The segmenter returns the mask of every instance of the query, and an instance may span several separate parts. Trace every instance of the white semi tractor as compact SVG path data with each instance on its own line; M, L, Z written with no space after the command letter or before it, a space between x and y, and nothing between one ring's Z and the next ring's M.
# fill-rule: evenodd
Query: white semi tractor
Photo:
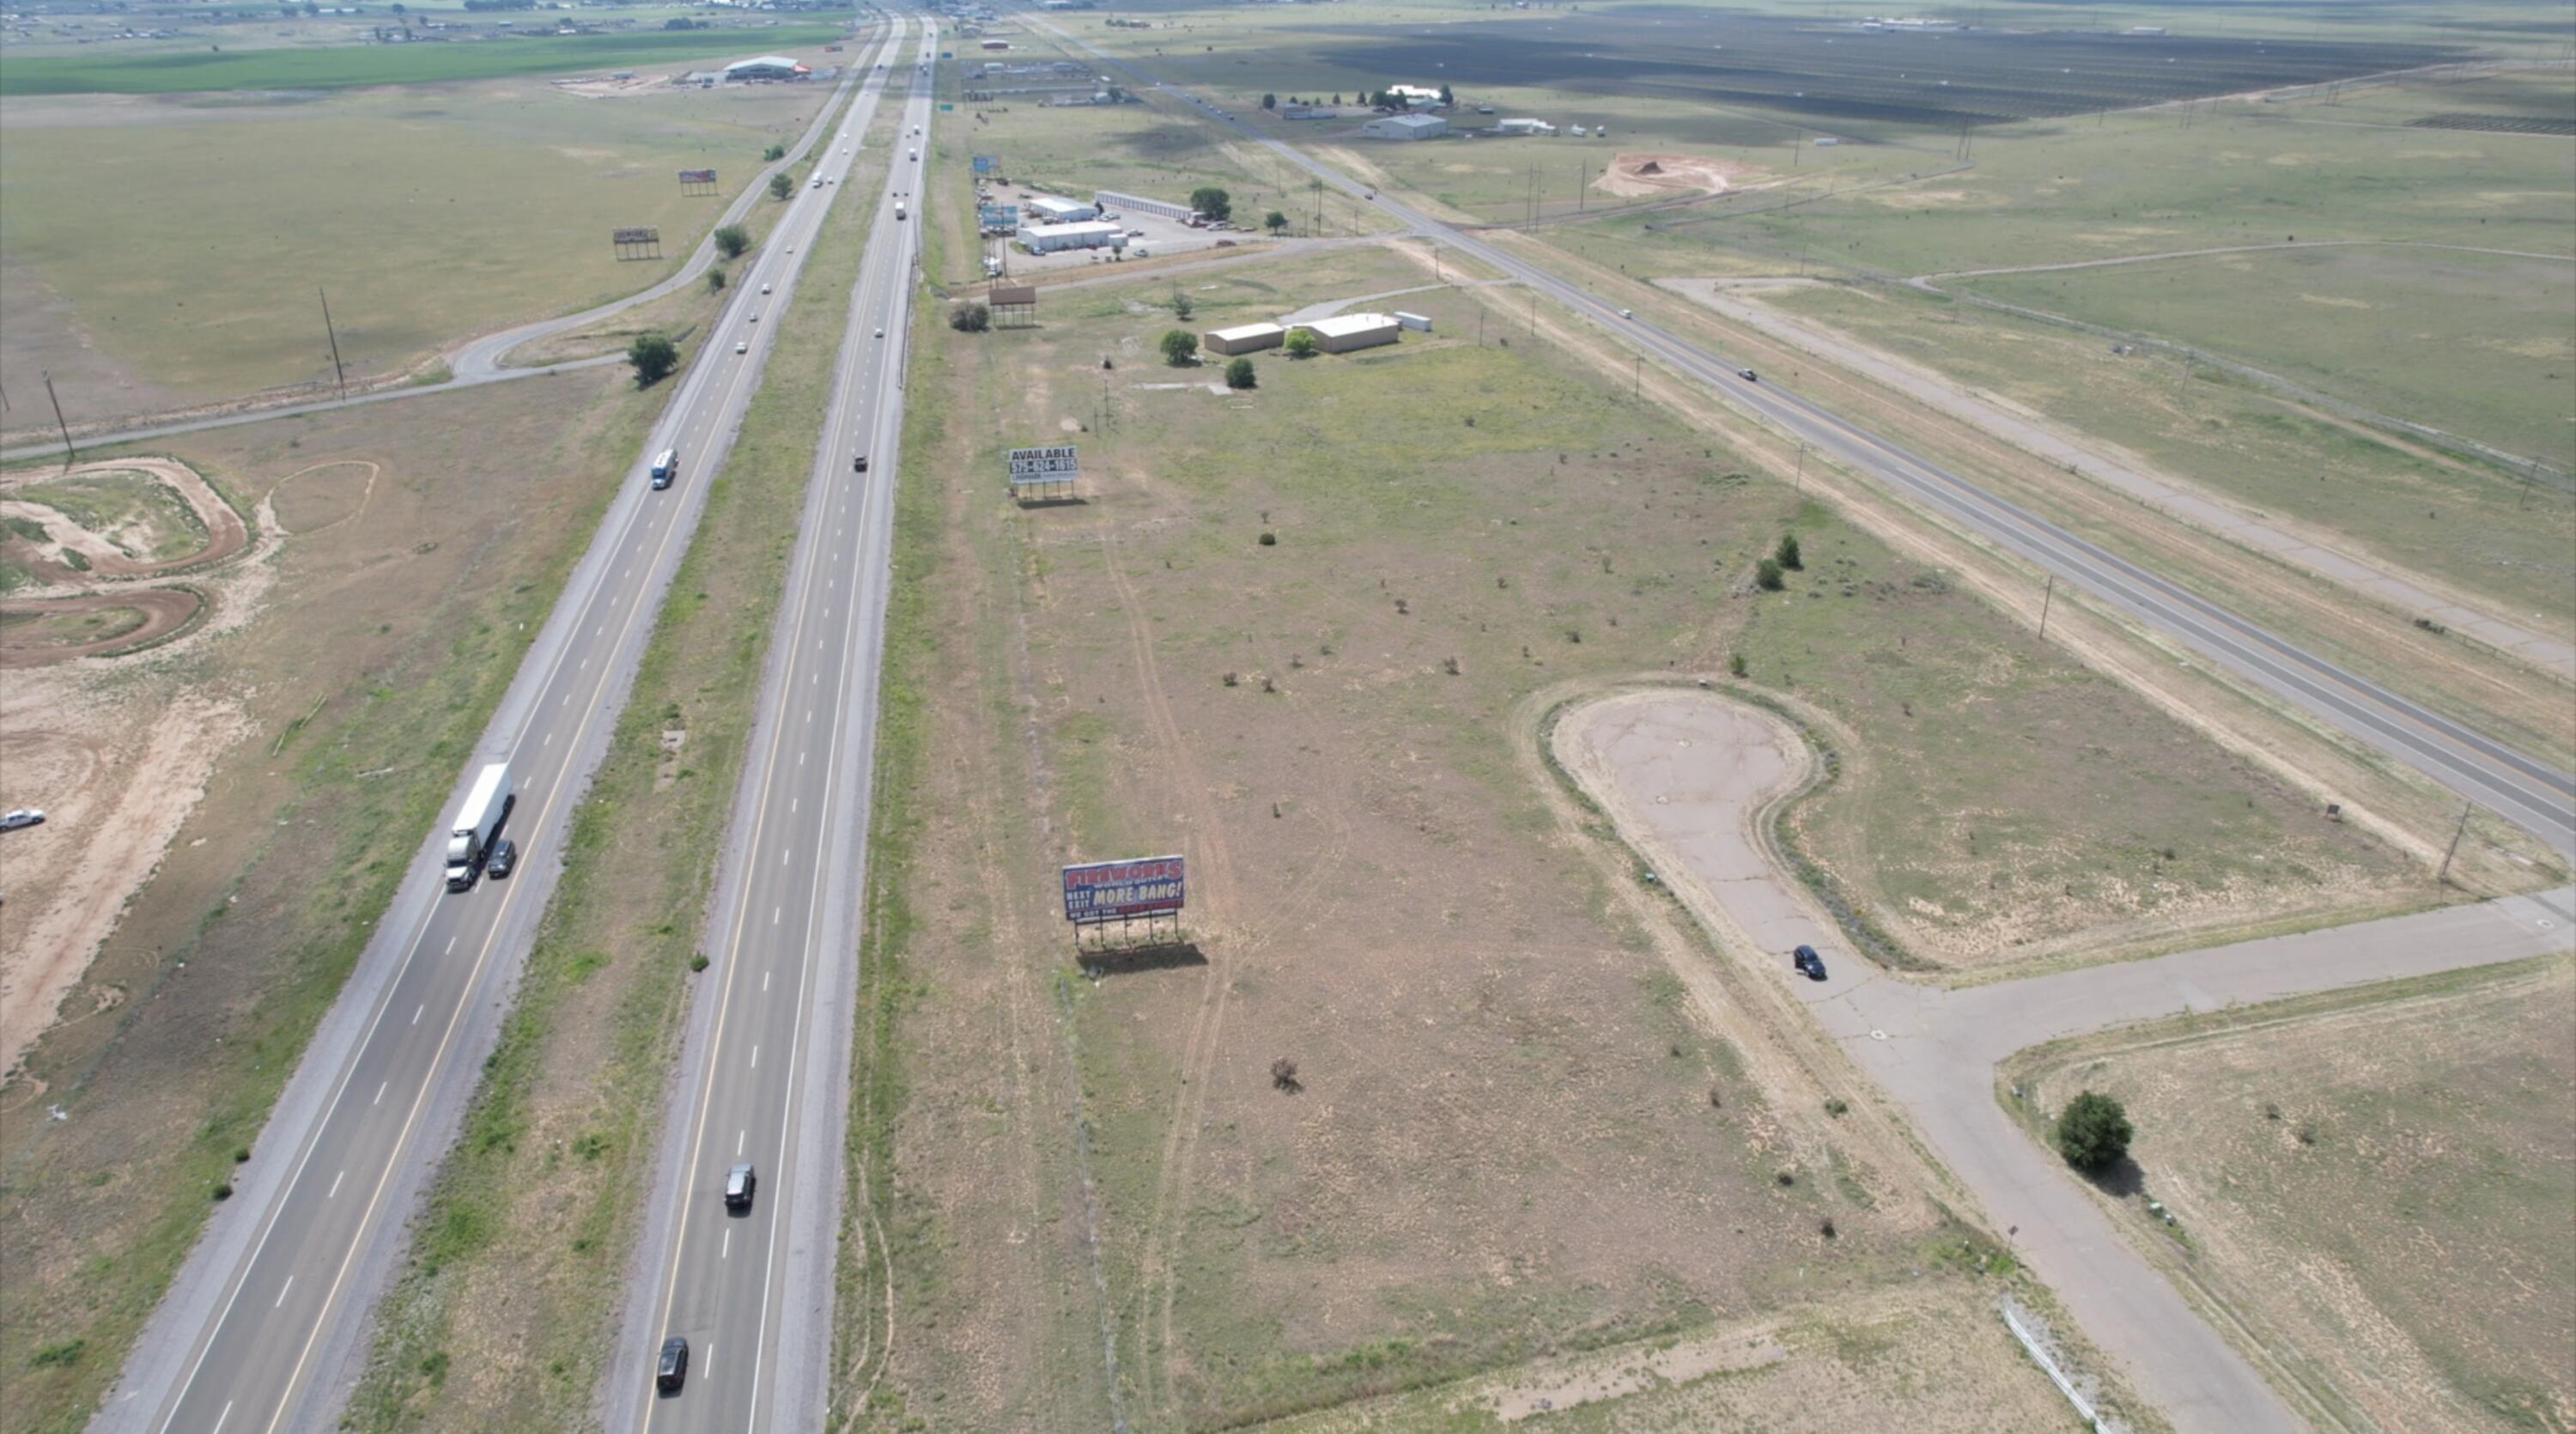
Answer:
M450 892L464 892L474 884L499 830L514 803L508 763L495 763L485 766L470 789L450 830L444 875Z

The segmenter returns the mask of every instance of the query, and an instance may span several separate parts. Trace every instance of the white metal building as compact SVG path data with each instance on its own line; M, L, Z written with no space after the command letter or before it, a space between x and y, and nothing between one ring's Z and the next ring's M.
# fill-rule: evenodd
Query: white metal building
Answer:
M1098 214L1112 212L1145 214L1185 223L1194 212L1187 205L1126 193L1105 190L1095 192L1093 203Z
M1316 320L1298 325L1314 333L1319 348L1324 352L1337 353L1397 342L1400 330L1399 322L1390 315L1378 313L1361 313Z
M1204 332L1199 339L1202 347L1220 355L1232 355L1278 347L1284 340L1285 330L1276 323L1256 323Z
M1022 224L1017 238L1026 251L1033 255L1072 249L1124 248L1127 242L1124 230L1115 223L1089 221L1059 224Z
M769 55L734 62L724 67L724 77L730 82L761 80L790 80L808 77L811 73L808 67L789 57Z
M1028 218L1023 224L1062 225L1098 219L1099 207L1094 203L1050 196L1039 196L1024 202L1023 209Z
M1505 118L1497 121L1493 127L1498 133L1513 134L1551 135L1555 133L1555 126L1534 118Z
M1445 119L1434 115L1409 114L1373 119L1361 125L1363 137L1396 140L1419 140L1437 137L1447 132L1448 124Z

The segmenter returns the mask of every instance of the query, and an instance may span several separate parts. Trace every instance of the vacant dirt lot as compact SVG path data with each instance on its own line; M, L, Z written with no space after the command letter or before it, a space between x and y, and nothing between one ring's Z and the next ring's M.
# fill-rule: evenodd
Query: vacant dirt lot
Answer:
M1670 197L1692 194L1719 194L1766 176L1769 171L1744 161L1674 153L1624 153L1616 157L1593 183L1594 188L1621 197Z
M2119 1198L2139 1243L2183 1280L2224 1302L2290 1381L2348 1427L2475 1431L2566 1428L2576 1420L2576 1251L2567 1234L2576 1181L2576 959L2559 957L2106 1034L2034 1052L2007 1065L2003 1077L2031 1092L2033 1108L2055 1109L2084 1087L2119 1097L2139 1130L2133 1150L2145 1190ZM2179 1221L2168 1231L2142 1205L2152 1195Z
M8 904L0 909L0 949L12 953L8 1012L41 1027L42 1002L23 1000L16 954L46 950L75 958L49 968L66 1017L34 1039L0 1088L0 1182L13 1217L0 1227L0 1364L14 1373L0 1430L77 1429L240 1154L254 1158L272 1094L337 986L551 596L650 400L614 374L530 381L172 439L161 450L219 493L253 544L232 562L186 575L213 611L183 637L138 655L12 670L0 685L0 797L50 807L47 826L9 836ZM51 843L67 858L50 902L18 876L19 853L42 857Z

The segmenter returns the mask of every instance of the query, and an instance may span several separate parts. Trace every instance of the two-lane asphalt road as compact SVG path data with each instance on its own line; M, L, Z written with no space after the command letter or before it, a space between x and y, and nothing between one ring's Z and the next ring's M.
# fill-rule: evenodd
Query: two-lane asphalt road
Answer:
M796 1434L820 1428L830 1385L834 1289L857 957L902 405L902 372L920 224L918 193L932 107L924 62L936 53L934 31L901 70L915 80L892 150L885 192L848 218L871 226L764 676L758 712L702 948L712 959L696 997L678 1080L663 1126L662 1160L602 1404L606 1428L674 1434ZM688 1340L691 1361L681 1390L655 1389L656 1354L670 1335ZM758 1181L747 1209L726 1206L726 1173L739 1162L752 1165Z
M724 317L687 371L476 749L352 976L281 1097L234 1199L214 1220L137 1346L95 1427L158 1434L260 1434L329 1428L376 1294L404 1245L404 1219L454 1133L559 870L556 857L578 798L607 744L662 598L703 506L706 476L720 467L759 379L778 314L793 300L802 255L832 209L853 145L835 140L815 166L825 185L797 191L765 248L752 257ZM448 894L441 875L445 828L467 783L486 762L508 761L516 803L504 829L525 853L517 875ZM870 119L884 80L871 71L843 131L856 134ZM680 477L667 491L648 487L651 455L676 450Z
M1602 327L1686 378L1723 391L1736 405L1958 525L2189 648L2254 685L2513 822L2562 856L2576 856L2576 777L2533 759L2303 648L2193 591L2186 584L2147 570L1780 386L1775 379L1745 380L1728 360L1651 323L1624 316L1619 309L1520 256L1395 201L1177 87L1161 84L1035 12L1023 12L1026 23L1088 53L1105 68L1125 74L1139 91L1161 90L1193 105L1208 122L1233 130L1356 200L1372 204L1417 233L1479 259Z

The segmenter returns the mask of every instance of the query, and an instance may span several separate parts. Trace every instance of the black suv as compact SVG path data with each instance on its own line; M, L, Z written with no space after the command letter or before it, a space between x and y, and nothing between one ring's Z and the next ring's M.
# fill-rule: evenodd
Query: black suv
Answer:
M504 839L493 846L487 859L486 874L491 879L506 879L514 869L518 853L514 840Z
M752 1204L757 1180L755 1168L750 1162L736 1163L729 1169L724 1186L724 1202L727 1209L734 1211L748 1210Z
M1827 979L1826 968L1820 956L1811 946L1802 944L1793 950L1793 967L1813 980L1821 982Z
M686 1338L675 1334L667 1338L661 1349L657 1365L656 1381L657 1389L664 1394L679 1393L685 1382L690 1352Z

